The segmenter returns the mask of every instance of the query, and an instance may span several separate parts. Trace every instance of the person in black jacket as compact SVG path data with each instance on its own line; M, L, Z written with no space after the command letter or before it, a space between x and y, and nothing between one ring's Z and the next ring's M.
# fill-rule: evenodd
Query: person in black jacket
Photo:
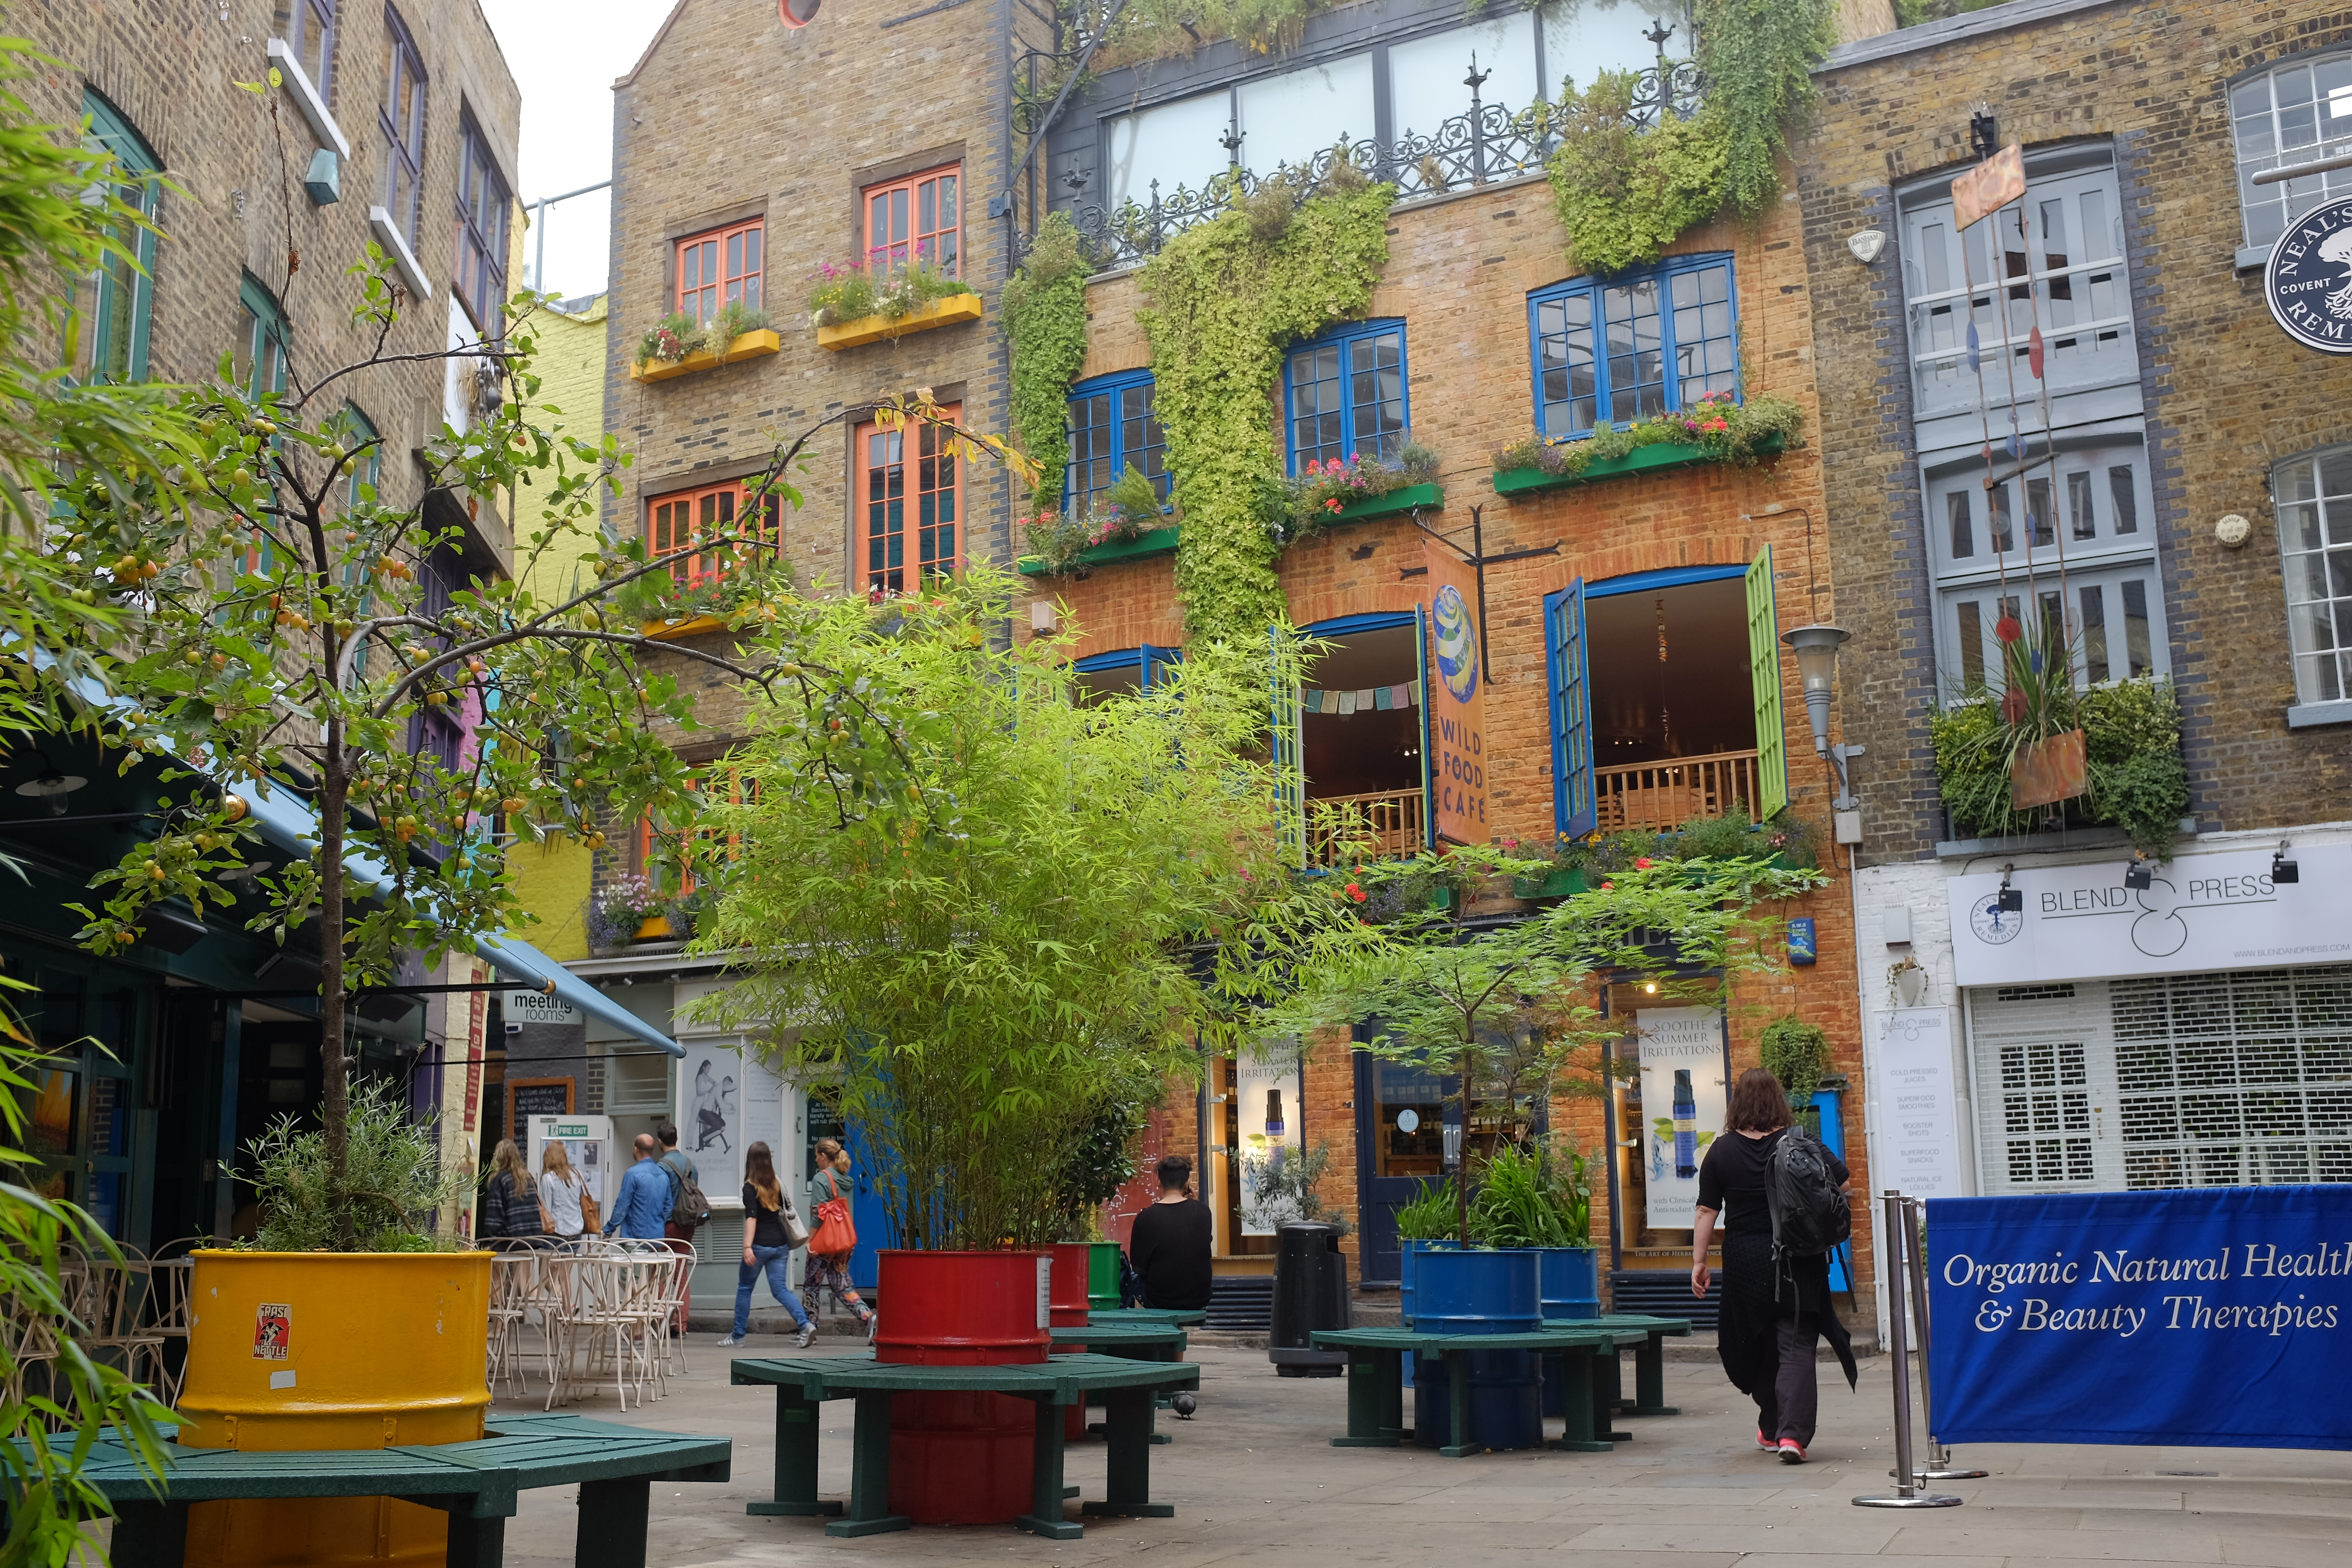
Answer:
M1826 1337L1853 1385L1857 1374L1848 1334L1831 1306L1827 1255L1777 1256L1767 1193L1772 1151L1786 1137L1796 1136L1785 1091L1774 1075L1760 1068L1745 1071L1732 1091L1725 1135L1713 1140L1699 1169L1692 1274L1694 1296L1705 1299L1712 1275L1706 1257L1719 1214L1725 1219L1723 1286L1717 1325L1718 1356L1732 1384L1755 1400L1759 1413L1756 1446L1788 1464L1803 1463L1814 1435L1818 1410L1816 1342ZM1843 1191L1850 1177L1842 1162L1823 1149L1828 1168Z
M494 1150L490 1170L484 1184L480 1237L506 1250L517 1246L545 1246L552 1244L542 1223L540 1197L523 1160L512 1140L501 1140Z
M1210 1211L1192 1194L1192 1161L1183 1155L1170 1155L1159 1161L1156 1174L1161 1190L1156 1202L1135 1218L1129 1240L1129 1254L1133 1268L1143 1282L1145 1306L1157 1309L1197 1310L1207 1308L1211 1298L1213 1226Z

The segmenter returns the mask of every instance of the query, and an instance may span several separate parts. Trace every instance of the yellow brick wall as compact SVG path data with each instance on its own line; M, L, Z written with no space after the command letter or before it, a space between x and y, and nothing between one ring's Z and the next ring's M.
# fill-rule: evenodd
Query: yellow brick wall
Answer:
M531 417L545 427L588 441L600 438L604 429L604 377L609 295L597 295L584 310L575 316L550 309L531 318L539 353L532 370L541 380ZM517 574L526 587L541 599L571 588L578 557L589 545L585 538L580 546L557 545L533 558L528 536L541 525L533 513L525 510L517 517ZM521 499L528 507L531 492L526 489Z

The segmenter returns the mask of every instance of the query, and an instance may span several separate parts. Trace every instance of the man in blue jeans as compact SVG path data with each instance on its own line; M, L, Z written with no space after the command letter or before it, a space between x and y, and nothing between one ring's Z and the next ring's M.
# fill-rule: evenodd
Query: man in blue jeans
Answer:
M670 1181L657 1164L658 1145L651 1134L639 1134L634 1142L635 1162L624 1176L603 1234L646 1240L662 1240L672 1205Z

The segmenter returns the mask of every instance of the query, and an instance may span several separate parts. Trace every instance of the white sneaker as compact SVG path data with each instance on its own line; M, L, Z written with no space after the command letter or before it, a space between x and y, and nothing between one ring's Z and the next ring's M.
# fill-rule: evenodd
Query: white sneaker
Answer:
M811 1321L799 1329L796 1338L796 1348L806 1349L812 1344L817 1331L814 1322Z
M739 1336L730 1332L717 1342L720 1348L730 1347L741 1343L746 1336Z

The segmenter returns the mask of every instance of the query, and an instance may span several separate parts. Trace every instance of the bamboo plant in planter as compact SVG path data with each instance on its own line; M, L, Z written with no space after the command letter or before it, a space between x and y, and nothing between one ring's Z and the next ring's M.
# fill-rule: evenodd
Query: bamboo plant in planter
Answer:
M702 826L740 847L715 875L719 893L695 948L728 952L740 983L705 1005L705 1016L765 1036L763 1053L784 1076L835 1082L858 1157L874 1172L889 1237L880 1259L878 1356L935 1360L961 1339L991 1340L991 1358L1044 1352L1008 1346L986 1320L1037 1252L1070 1235L1111 1175L1125 1176L1132 1112L1117 1102L1195 1072L1194 1035L1218 1010L1184 953L1192 937L1247 918L1254 899L1286 890L1275 829L1273 778L1245 750L1264 723L1263 668L1204 647L1149 693L1081 701L1068 663L1074 631L1006 646L997 640L1019 578L977 566L901 601L829 600L799 650L852 677L866 710L813 718L793 703L753 703L734 766L747 782L740 803L711 811ZM930 1521L1001 1521L1026 1507L1031 1450L1027 1406L919 1396L902 1402L894 1419L891 1511ZM814 754L852 778L863 768L891 769L927 786L900 810L845 824L820 794L763 784L798 772Z

